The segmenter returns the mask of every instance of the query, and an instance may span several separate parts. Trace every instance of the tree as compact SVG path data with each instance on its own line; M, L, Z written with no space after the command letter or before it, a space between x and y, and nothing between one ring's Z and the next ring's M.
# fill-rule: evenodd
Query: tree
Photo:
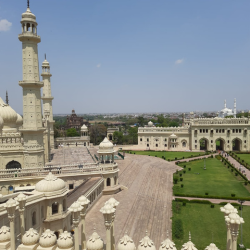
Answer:
M66 137L72 137L79 136L79 134L76 130L75 128L69 128L71 129L67 129L66 135L68 136Z
M178 127L179 125L180 124L176 121L172 121L169 123L169 127Z
M101 141L106 137L107 133L107 128L102 124L96 124L96 123L90 127L90 141L95 145L100 144Z
M123 133L121 132L115 131L113 134L113 141L117 144L123 144L124 138Z
M142 127L145 125L145 121L144 117L140 116L138 118L138 124L141 128Z

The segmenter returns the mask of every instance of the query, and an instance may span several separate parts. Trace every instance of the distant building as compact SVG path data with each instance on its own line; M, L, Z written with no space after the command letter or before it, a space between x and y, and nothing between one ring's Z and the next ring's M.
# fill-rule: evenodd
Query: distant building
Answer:
M75 128L79 133L81 129L84 123L87 126L89 126L89 122L88 121L84 121L83 117L80 117L76 115L75 110L72 110L72 114L69 116L67 116L67 119L65 127L63 129L67 130L65 129Z
M232 117L236 118L236 99L234 99L234 110L230 109L226 107L226 99L224 102L224 109L222 109L222 110L218 112L218 117L223 118L225 118L227 116L234 116Z
M113 140L113 133L120 130L118 129L120 128L115 127L113 128L107 128L107 137L109 140Z

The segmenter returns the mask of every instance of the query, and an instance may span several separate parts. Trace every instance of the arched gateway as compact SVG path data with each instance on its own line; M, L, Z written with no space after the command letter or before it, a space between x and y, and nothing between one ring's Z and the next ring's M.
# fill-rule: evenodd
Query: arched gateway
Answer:
M201 138L199 142L200 146L200 150L204 150L207 151L208 149L208 140L206 138L202 138L202 140Z
M6 169L21 169L21 164L19 162L12 160L14 161L9 162L6 166Z
M233 140L232 143L232 150L235 151L240 151L241 149L241 140L237 138Z

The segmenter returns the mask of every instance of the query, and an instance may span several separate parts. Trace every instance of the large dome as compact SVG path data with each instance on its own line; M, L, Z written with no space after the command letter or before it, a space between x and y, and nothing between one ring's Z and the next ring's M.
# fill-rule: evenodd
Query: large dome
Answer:
M15 127L16 123L18 117L16 112L7 104L3 101L1 97L0 98L0 115L2 118L4 122L4 125L8 126Z
M66 187L66 183L61 179L60 179L55 176L50 172L45 178L37 183L35 187L35 190L41 192L52 192L61 190L65 188Z
M23 124L23 118L21 117L22 116L17 113L17 118L16 123L18 127L22 126Z
M114 152L113 145L105 136L105 139L101 142L99 146L99 150L98 153L112 153Z

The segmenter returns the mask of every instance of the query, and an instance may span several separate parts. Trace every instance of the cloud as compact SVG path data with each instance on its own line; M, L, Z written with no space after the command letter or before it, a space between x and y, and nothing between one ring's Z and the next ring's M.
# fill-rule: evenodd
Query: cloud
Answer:
M97 64L96 67L99 68L101 67L101 64Z
M177 64L182 64L184 61L184 59L179 59L175 61L175 64L179 65Z
M6 31L10 30L10 29L12 25L12 23L5 19L1 19L3 20L0 20L0 31Z

